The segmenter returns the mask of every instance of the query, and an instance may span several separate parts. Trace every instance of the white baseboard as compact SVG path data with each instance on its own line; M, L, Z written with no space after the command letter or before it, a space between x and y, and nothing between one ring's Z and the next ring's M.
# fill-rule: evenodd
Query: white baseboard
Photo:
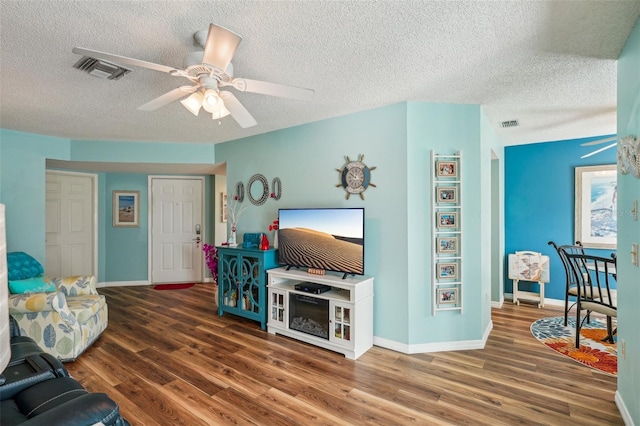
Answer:
M147 281L122 281L120 282L101 282L97 283L96 288L108 287L113 287L136 286L148 286L153 284ZM203 282L206 283L213 283L213 278L205 278Z
M623 399L618 390L616 390L615 397L614 399L623 420L626 426L635 426L634 422L629 412Z
M505 299L504 298L504 294L499 301L491 301L491 307L494 308L502 308Z
M147 281L121 281L119 282L99 282L97 285L98 288L109 287L113 287L134 286L146 286L151 285L151 283Z
M436 352L483 349L485 346L490 333L493 327L492 321L490 321L481 340L475 340L429 343L410 345L374 336L374 345L386 348L395 351L407 354L425 353Z
M564 307L565 302L564 299L560 300L556 299L546 298L544 300L544 304L547 305L555 306ZM513 298L513 294L511 293L505 293L504 295L505 299L511 300L512 302Z

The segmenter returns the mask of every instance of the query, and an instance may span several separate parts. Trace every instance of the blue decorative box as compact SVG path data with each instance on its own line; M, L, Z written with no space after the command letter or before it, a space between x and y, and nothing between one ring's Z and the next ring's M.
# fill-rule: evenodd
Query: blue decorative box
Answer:
M242 247L245 248L259 248L261 239L262 233L244 233L243 238L243 242Z

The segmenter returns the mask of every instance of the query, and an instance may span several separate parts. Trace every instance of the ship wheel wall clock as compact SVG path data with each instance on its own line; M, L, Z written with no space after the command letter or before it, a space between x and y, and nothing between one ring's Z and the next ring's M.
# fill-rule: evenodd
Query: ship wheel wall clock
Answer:
M346 163L342 169L336 169L340 174L340 182L335 186L342 187L346 192L346 199L349 199L351 194L358 194L363 201L364 199L364 192L369 186L376 187L376 185L371 182L371 171L377 168L375 167L368 167L363 161L364 155L360 154L357 161L353 161L346 155Z

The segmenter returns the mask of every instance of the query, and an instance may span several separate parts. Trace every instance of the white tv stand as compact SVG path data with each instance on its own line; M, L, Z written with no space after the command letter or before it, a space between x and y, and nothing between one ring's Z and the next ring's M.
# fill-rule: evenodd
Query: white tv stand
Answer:
M348 277L342 280L342 275L314 275L302 270L281 268L267 270L268 280L267 329L270 334L279 334L344 354L346 358L356 359L373 346L373 278L364 276ZM296 330L290 328L289 309L290 296L298 294L319 299L328 300L329 308L328 340L324 338ZM331 290L321 294L317 294L296 290L294 285L305 282L315 283L331 286Z

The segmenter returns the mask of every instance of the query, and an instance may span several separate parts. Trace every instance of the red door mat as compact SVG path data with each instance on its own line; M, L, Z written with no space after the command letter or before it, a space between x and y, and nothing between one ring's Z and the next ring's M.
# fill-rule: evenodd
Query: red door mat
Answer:
M158 284L153 287L156 290L174 290L190 288L190 287L194 286L194 283L172 283L170 284Z

